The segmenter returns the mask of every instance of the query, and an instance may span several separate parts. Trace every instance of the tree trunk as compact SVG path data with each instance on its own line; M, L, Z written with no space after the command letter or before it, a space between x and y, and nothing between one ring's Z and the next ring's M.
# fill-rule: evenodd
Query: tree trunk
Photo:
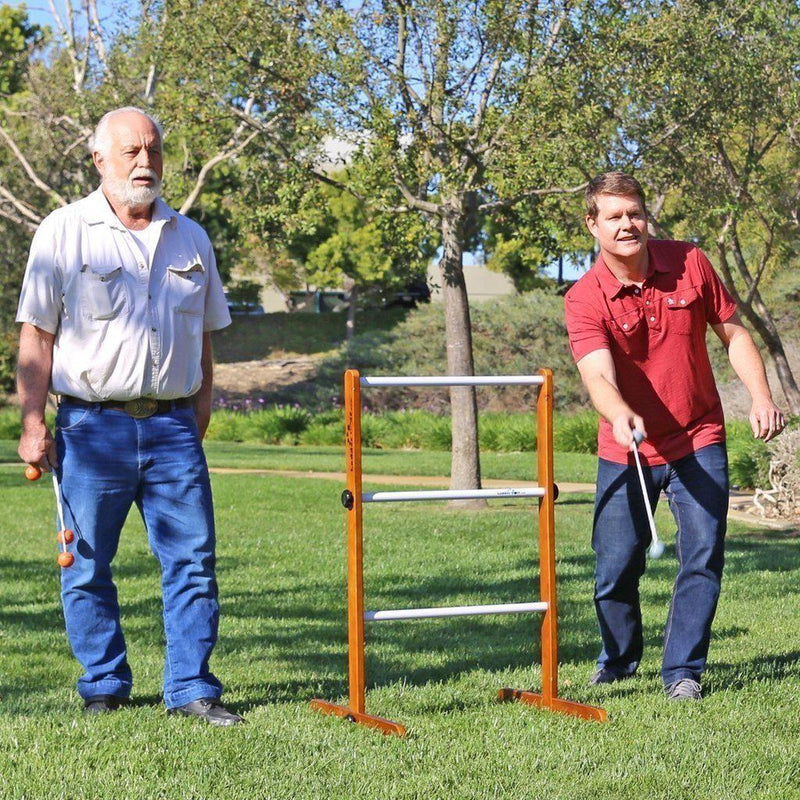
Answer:
M345 339L348 343L354 338L355 332L356 309L357 293L357 284L351 279L346 277L344 283L344 287L347 293L348 303L346 325L346 334Z
M800 392L787 358L779 332L768 308L751 280L747 282L751 296L749 301L742 297L735 285L727 258L726 243L724 235L717 242L721 270L726 287L733 297L744 316L762 340L776 368L777 375L787 403L789 412L794 415L800 414ZM735 258L743 260L742 252L737 251L738 243L735 239L732 243Z
M458 202L446 204L441 226L443 242L443 254L439 265L445 309L447 369L449 375L474 375L474 371L469 306L463 270L463 240L464 210ZM478 423L476 393L474 387L450 387L452 422L452 440L451 489L481 488L478 436ZM485 507L485 501L459 501L460 506Z

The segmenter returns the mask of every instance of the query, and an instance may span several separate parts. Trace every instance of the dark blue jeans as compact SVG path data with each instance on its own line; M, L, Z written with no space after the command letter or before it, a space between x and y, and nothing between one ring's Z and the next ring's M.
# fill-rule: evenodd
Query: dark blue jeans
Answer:
M728 501L728 471L726 450L724 444L714 444L669 464L643 468L651 507L655 510L659 494L664 489L677 526L676 547L678 566L665 633L662 677L665 686L684 678L699 679L705 667L709 645L711 625L716 611L724 562L724 542ZM651 537L635 464L623 465L599 459L592 545L597 557L595 575L595 603L603 644L597 665L626 676L635 672L642 657L643 641L638 581L645 571L647 550Z
M85 671L77 686L83 698L103 694L127 697L133 684L120 619L116 587L112 579L111 563L117 551L121 529L132 505L137 504L146 525L150 546L161 567L165 640L164 699L168 709L205 697L219 697L223 688L208 666L217 637L219 611L215 575L215 536L210 481L192 409L185 408L136 420L123 411L63 404L58 409L56 438L65 522L76 533L75 564L62 571L62 597L68 637L73 651Z

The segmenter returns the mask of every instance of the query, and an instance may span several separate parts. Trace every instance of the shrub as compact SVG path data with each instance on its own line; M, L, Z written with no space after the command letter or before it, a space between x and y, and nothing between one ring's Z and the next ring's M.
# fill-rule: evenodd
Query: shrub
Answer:
M728 451L729 477L732 486L744 488L767 488L769 484L769 454L767 446L762 440L753 438L752 430L748 422L741 420L736 420L727 423L726 427Z
M0 334L0 393L10 393L14 391L15 385L15 373L17 354L17 336L16 332L10 331L2 331Z
M207 439L216 441L239 442L244 441L243 427L244 415L236 412L228 411L214 411L211 415L209 426L206 435Z
M479 435L480 447L485 450L505 452L534 451L537 445L537 421L534 413L522 414L508 414L484 413L479 420Z
M563 415L557 415L554 424L554 449L561 452L568 452L597 454L598 415L593 411L588 410L567 416Z
M243 433L245 440L256 441L268 444L275 444L286 443L297 444L303 431L307 428L310 421L310 414L303 409L291 406L277 406L271 409L264 409L242 416Z
M316 419L300 434L299 443L304 445L323 446L334 446L341 445L344 441L344 424L342 420L324 423Z
M475 374L529 374L543 367L553 369L555 376L555 402L558 408L567 409L585 403L586 395L569 352L563 314L563 298L551 290L539 289L526 294L506 297L474 306L471 310ZM326 359L318 369L317 403L329 401L325 387L339 386L343 369L348 365L358 369L364 374L387 375L442 375L446 373L446 361L444 309L441 303L430 303L413 310L391 330L356 335L348 345ZM449 409L448 389L400 387L369 392L368 401L371 409L395 409L412 407L436 411ZM478 402L482 409L506 412L532 410L537 394L536 387L507 386L478 389Z
M21 421L19 409L11 407L0 410L0 439L9 440L18 440L21 434Z

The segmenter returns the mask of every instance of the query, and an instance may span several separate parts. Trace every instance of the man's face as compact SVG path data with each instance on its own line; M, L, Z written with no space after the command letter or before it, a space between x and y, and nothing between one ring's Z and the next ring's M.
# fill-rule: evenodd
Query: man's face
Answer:
M95 164L102 178L104 188L113 199L126 206L135 207L149 206L160 194L163 165L161 143L158 131L148 118L136 112L126 112L115 115L109 120L108 135L108 145L103 152L95 151L94 156Z
M586 223L592 235L597 241L602 253L623 261L635 260L645 254L648 237L646 212L639 198L635 195L621 195L601 194L596 198L597 212L596 218L586 216Z

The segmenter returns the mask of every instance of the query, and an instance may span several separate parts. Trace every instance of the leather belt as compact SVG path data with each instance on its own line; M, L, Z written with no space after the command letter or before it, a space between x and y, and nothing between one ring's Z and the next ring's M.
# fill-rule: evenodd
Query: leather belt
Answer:
M178 408L185 408L193 406L193 397L188 397L166 400L143 397L125 401L110 400L106 401L88 401L69 395L60 395L60 402L85 407L95 406L104 409L124 411L132 417L138 419L143 419L158 414L166 413Z

